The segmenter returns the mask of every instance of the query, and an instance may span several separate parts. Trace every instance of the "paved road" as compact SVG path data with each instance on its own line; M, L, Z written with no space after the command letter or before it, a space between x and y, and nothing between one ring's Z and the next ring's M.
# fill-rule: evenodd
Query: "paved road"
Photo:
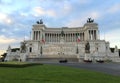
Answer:
M120 76L120 63L46 63L48 64L57 65L68 66L78 68L84 69L93 70L106 73L108 74Z

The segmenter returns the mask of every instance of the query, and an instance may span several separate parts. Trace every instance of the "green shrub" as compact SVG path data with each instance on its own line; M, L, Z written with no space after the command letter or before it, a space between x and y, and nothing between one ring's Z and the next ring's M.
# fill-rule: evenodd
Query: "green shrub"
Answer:
M40 63L29 63L17 62L1 62L0 65L0 67L8 67L21 68L25 67L38 65L43 65Z
M106 62L111 62L113 61L108 59L106 60L104 61Z

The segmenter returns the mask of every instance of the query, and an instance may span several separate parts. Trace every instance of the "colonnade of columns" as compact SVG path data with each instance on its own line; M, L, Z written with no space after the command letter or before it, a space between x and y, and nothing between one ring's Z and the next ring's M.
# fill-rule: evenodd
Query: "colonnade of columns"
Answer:
M84 39L84 33L65 33L63 37L66 43L67 42L76 42L79 35L81 41L85 40ZM61 34L59 33L45 33L45 41L48 42L60 42Z
M89 35L89 40L97 40L98 31L96 30L90 30L88 31Z
M83 32L81 33L65 33L63 37L64 37L65 42L76 42L76 41L79 35L81 41L84 41L84 33ZM44 33L44 40L47 42L60 42L61 34L59 33ZM98 32L97 30L88 30L88 32L89 36L88 34L89 40L97 40ZM33 40L41 40L43 34L41 34L41 31L33 31L33 35L31 36L33 36Z
M41 38L41 31L33 31L33 35L31 36L33 36L33 40L40 40Z

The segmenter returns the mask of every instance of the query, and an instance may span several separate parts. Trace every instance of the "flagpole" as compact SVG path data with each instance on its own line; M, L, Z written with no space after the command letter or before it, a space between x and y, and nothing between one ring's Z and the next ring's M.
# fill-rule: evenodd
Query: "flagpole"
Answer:
M30 40L32 40L31 37L31 30L30 33Z
M105 31L104 33L104 41L105 39Z
M77 55L79 53L78 44L79 41L80 43L80 38L77 34Z

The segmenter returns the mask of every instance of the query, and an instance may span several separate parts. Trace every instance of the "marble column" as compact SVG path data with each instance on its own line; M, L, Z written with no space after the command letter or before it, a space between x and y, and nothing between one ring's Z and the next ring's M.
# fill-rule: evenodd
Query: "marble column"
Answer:
M40 41L41 32L39 30L39 39Z
M57 43L58 41L58 32L57 34Z
M95 40L95 34L93 29L92 32L93 30L92 39Z
M59 41L59 32L58 34L58 43Z
M57 42L57 33L55 33L55 42Z
M100 33L98 29L97 32L97 39L100 39Z
M67 33L65 34L66 36L65 41L67 41Z
M51 42L51 39L50 41L51 37L51 34L49 32L49 42Z
M53 34L51 32L51 43L53 42L53 38L52 40L53 36L52 38Z
M66 32L65 34L64 41L66 41Z
M38 40L38 31L36 31L36 40Z
M39 35L40 37L40 32L38 30L38 40L40 40Z
M96 41L96 30L94 30L94 35Z
M91 30L91 39L94 40L94 30Z
M87 30L87 40L89 40L89 30Z
M34 30L34 40L36 40L36 34Z
M89 30L89 40L91 40L91 30Z
M35 32L35 41L36 39L36 30Z
M40 39L40 31L38 31L38 42Z
M52 33L50 33L50 42L52 42Z
M82 33L80 33L79 37L80 35L80 42L82 39Z
M35 40L35 31L31 31L33 32L32 38L33 36L33 40Z
M83 42L85 40L85 36L83 31Z
M47 33L45 33L45 42L48 42Z
M69 43L71 39L71 34L69 32Z
M92 39L92 30L89 30L89 35L91 41Z
M69 32L67 35L67 40L69 43Z
M48 42L50 42L50 33L48 33Z

